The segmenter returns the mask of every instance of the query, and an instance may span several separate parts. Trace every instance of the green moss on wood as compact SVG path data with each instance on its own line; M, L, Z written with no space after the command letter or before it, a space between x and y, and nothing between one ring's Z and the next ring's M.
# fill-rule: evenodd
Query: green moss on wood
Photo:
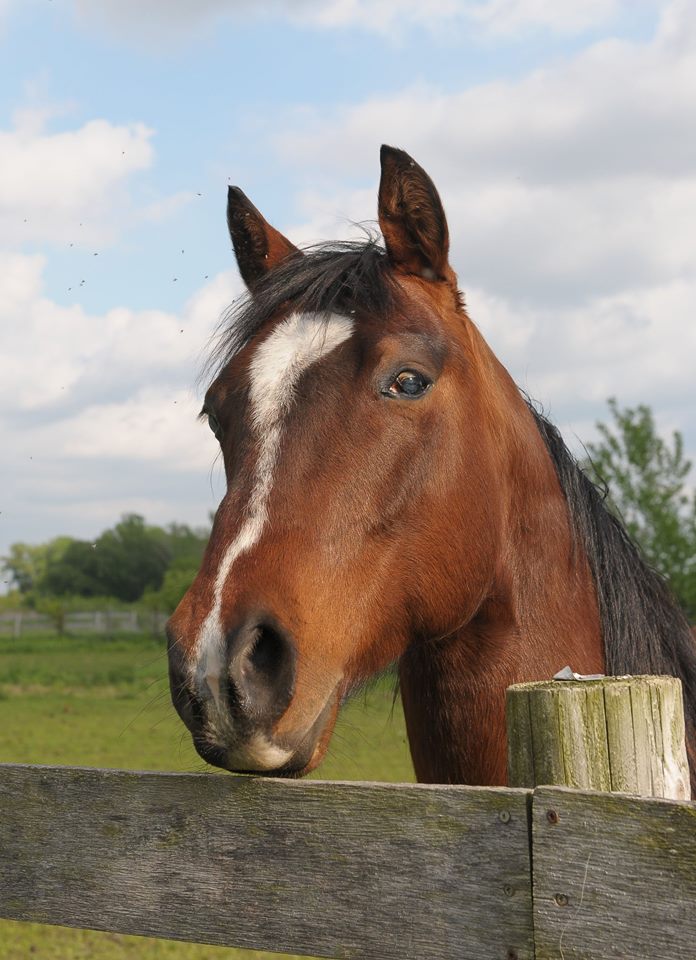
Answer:
M685 752L683 706L679 679L669 677L637 676L633 677L610 677L592 681L546 681L518 684L508 689L506 704L508 728L509 783L514 786L562 785L580 789L591 789L688 799L688 769Z

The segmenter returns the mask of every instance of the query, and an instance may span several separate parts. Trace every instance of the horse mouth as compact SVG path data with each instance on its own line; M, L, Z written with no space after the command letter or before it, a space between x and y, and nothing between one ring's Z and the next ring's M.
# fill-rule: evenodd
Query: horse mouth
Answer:
M306 732L297 737L272 739L258 732L247 737L244 743L234 748L211 741L201 735L193 734L193 742L196 750L203 760L212 765L237 774L286 778L300 778L316 769L324 757L333 731L340 704L339 692L335 690Z

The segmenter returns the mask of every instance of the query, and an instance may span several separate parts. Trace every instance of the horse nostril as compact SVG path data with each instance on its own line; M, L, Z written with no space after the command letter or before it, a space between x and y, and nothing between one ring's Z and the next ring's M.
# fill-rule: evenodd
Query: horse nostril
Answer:
M284 669L284 641L272 627L262 624L257 630L256 637L249 655L249 663L260 679L272 683Z
M254 618L228 637L230 696L231 706L257 720L273 722L283 713L291 699L294 685L296 653L294 645L285 631L269 621Z

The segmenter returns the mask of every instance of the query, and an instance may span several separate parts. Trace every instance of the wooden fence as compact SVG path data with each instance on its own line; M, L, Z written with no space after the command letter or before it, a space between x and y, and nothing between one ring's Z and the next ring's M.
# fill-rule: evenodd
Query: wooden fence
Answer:
M0 917L126 933L336 958L392 960L696 960L696 803L663 796L689 796L679 682L671 678L609 678L593 683L519 685L507 691L511 778L525 786L505 788L306 782L210 775L185 775L0 764ZM643 797L575 788L592 784L600 760L605 783L631 783L658 796ZM552 776L575 787L534 786ZM527 750L534 763L516 755Z
M168 615L156 611L146 612L131 610L113 610L70 612L66 613L63 628L64 632L72 634L87 633L109 634L113 633L150 632L154 634L162 634ZM11 636L18 638L28 633L45 632L57 632L55 621L47 615L32 611L21 611L0 612L0 636Z
M297 782L205 775L183 775L29 766L0 765L0 917L200 942L345 958L496 960L616 960L671 960L696 957L696 804L544 787L532 790L434 786Z

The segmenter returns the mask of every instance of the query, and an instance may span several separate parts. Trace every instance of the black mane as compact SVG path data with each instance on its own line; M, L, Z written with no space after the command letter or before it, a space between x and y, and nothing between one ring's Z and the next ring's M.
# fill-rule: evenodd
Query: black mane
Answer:
M393 305L395 288L389 272L386 252L376 237L370 236L367 240L318 245L288 258L263 277L254 287L253 296L244 296L227 310L214 337L214 346L204 372L208 375L218 373L285 303L292 301L294 310L320 314L361 312L384 313Z
M605 653L606 670L609 675L648 674L675 675L682 680L688 734L696 729L696 644L686 617L674 598L666 582L648 563L617 517L607 508L605 496L583 471L566 446L559 431L532 404L528 404L555 467L567 503L575 534L585 549L596 586Z

